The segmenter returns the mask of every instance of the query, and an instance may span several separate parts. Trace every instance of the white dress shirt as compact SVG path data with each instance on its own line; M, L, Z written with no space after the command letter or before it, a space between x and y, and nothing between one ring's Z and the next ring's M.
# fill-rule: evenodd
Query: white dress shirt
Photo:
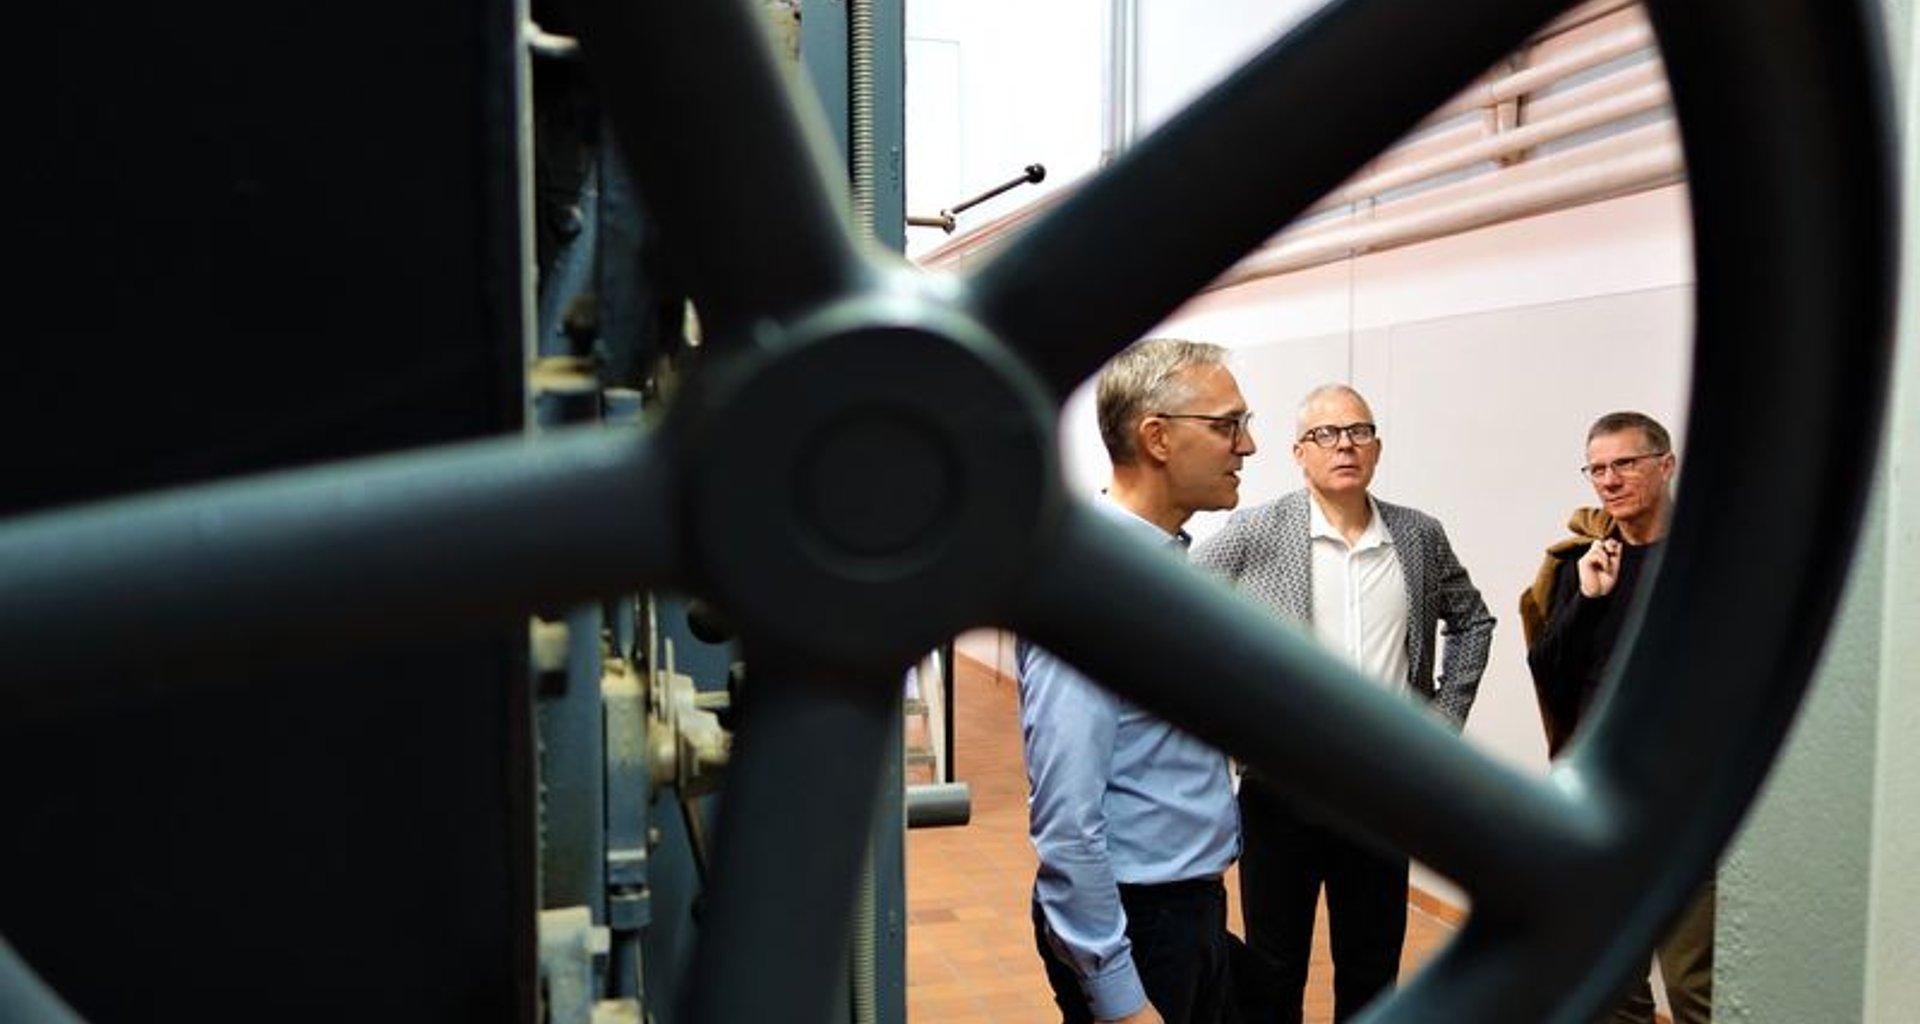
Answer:
M1323 645L1395 692L1406 692L1409 669L1406 639L1409 610L1407 589L1397 550L1384 526L1380 511L1369 495L1369 524L1351 546L1326 517L1318 501L1309 497L1312 574L1312 630Z

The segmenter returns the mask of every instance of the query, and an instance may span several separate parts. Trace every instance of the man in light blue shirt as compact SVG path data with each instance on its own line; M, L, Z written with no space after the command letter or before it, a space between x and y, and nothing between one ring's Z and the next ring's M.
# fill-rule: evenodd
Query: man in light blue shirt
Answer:
M1034 896L1035 939L1065 1022L1109 1021L1220 1024L1232 1003L1223 873L1239 853L1239 824L1228 764L1221 752L1108 692L1041 648L1022 642L1018 650L1023 741L1030 786L1030 834L1040 861ZM1164 338L1136 342L1107 365L1097 383L1098 416L1113 475L1102 509L1147 542L1186 548L1184 525L1194 512L1236 506L1241 462L1255 451L1246 404L1218 346Z

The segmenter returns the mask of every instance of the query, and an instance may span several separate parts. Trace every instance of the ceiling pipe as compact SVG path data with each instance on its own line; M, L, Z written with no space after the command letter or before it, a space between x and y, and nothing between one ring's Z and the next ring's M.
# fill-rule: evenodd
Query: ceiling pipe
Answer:
M1309 209L1311 214L1373 199L1391 191L1500 158L1521 154L1533 148L1669 107L1671 96L1664 79L1589 104L1581 105L1559 115L1522 125L1425 159L1402 164L1352 181Z
M1439 108L1422 122L1422 126L1431 126L1467 112L1483 109L1539 91L1565 78L1641 52L1654 52L1657 60L1656 41L1650 27L1642 20L1521 70L1476 83Z
M1320 229L1304 237L1286 234L1241 262L1203 290L1214 291L1347 259L1611 198L1647 191L1684 180L1684 164L1677 141L1670 139L1628 155L1573 169L1527 183L1513 184L1458 201L1354 225Z
M1535 40L1546 39L1569 32L1605 18L1628 8L1638 6L1641 0L1594 0L1572 8L1550 22L1535 35Z
M1654 136L1637 152L1587 164L1564 158L1551 170L1525 160L1458 183L1443 184L1408 200L1381 201L1381 195L1535 149L1543 144L1618 125L1671 106L1663 75L1658 81L1632 87L1589 103L1574 103L1558 114L1393 167L1394 149L1373 164L1382 169L1351 181L1307 211L1320 219L1291 226L1209 286L1210 290L1521 218L1650 189L1685 180L1684 162L1671 136ZM1569 12L1535 37L1533 44L1629 11L1621 27L1593 36L1538 64L1476 83L1422 122L1429 127L1462 114L1529 97L1573 76L1640 53L1659 59L1650 28L1633 0L1600 0ZM920 258L927 267L961 268L1065 199L1071 189L1061 189L951 240ZM1115 20L1110 28L1110 59L1117 59L1118 28L1136 13L1136 0L1112 0ZM1450 202L1445 197L1449 191L1474 193ZM1605 88L1605 74L1582 87ZM1342 206L1354 208L1348 217L1336 214ZM1129 35L1126 51L1130 62L1134 40Z

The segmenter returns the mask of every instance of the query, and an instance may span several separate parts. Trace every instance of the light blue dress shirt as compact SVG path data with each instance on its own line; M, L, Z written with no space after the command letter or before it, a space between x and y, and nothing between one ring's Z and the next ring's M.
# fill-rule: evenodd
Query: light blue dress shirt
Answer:
M1035 889L1054 949L1075 968L1097 1019L1117 1018L1138 1011L1148 1002L1131 952L1117 884L1153 884L1217 877L1233 863L1239 853L1239 821L1227 758L1213 747L1103 689L1047 651L1022 640L1018 645L1022 730L1030 790L1030 835L1040 863ZM1184 537L1174 537L1109 500L1099 507L1150 542L1184 548Z

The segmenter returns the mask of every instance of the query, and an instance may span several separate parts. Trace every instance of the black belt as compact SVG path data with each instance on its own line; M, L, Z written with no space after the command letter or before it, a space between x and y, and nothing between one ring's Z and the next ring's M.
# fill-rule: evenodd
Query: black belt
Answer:
M1184 893L1203 893L1223 887L1222 877L1216 875L1197 878L1159 883L1119 883L1117 887L1121 893L1176 895Z

